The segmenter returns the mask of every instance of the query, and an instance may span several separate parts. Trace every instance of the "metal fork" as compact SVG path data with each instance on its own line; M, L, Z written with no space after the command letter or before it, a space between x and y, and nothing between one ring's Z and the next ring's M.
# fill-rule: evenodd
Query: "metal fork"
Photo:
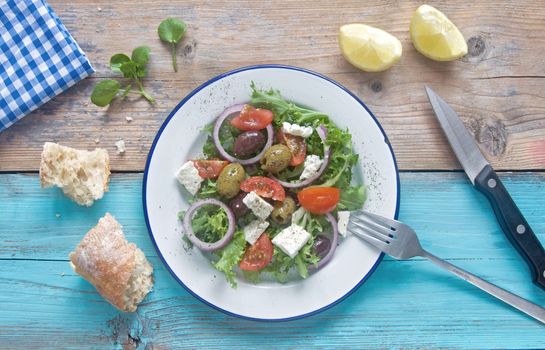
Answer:
M423 249L414 230L410 227L402 222L383 217L366 211L361 210L352 212L351 213L348 226L349 231L376 247L385 253L397 259L407 259L418 256L423 257L446 270L519 310L545 324L545 308L535 304L449 263L437 257Z

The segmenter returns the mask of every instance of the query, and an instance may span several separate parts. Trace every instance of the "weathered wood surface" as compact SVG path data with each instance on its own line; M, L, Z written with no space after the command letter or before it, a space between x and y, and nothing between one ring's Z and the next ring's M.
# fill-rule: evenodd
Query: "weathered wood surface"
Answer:
M91 208L78 207L55 190L40 190L36 175L0 174L0 341L1 347L8 349L120 348L129 349L228 348L246 349L265 348L442 348L541 348L545 340L543 326L423 260L397 261L385 258L371 278L355 293L339 305L314 317L287 323L269 323L249 322L224 315L199 302L178 285L165 269L152 246L142 217L141 194L141 174L118 174L113 176L110 192ZM462 173L402 173L400 218L414 227L429 250L487 279L538 303L545 305L545 293L530 283L527 268L503 235L485 198L473 189ZM70 270L66 256L84 234L106 210L111 211L123 225L128 238L140 245L155 266L156 286L136 314L120 314L99 297L90 285ZM545 243L545 173L502 174L502 179L541 240Z
M188 92L215 75L242 66L265 63L279 63L299 66L325 74L345 85L365 101L378 117L390 138L402 169L459 169L426 99L422 84L430 84L458 110L481 144L488 158L497 169L545 169L545 3L541 1L499 2L490 0L474 2L435 1L431 3L445 12L459 27L469 42L470 52L466 58L452 63L432 62L416 52L409 41L408 26L412 12L421 3L416 1L187 1L90 2L83 0L50 0L52 6L89 56L97 71L94 77L82 82L46 105L0 135L0 171L35 171L38 167L41 147L44 141L59 141L67 145L84 148L95 148L95 139L100 139L99 146L110 149L113 170L142 170L149 147L157 130L170 111ZM116 103L108 109L95 107L88 102L92 88L99 79L113 76L106 66L112 53L125 52L144 44L152 47L152 60L146 86L158 101L154 107L143 101ZM348 22L364 22L385 29L401 39L404 52L401 61L387 72L378 74L364 73L352 67L341 57L337 43L337 27ZM180 72L172 73L168 48L157 39L156 26L167 16L182 17L189 25L188 34L178 49ZM114 142L122 137L127 143L127 154L116 155ZM125 116L133 117L135 122L127 124Z

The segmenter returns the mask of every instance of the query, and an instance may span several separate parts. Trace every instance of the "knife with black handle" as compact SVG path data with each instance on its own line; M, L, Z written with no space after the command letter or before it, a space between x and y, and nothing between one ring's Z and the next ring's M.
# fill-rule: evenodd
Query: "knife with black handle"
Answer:
M467 130L455 111L440 97L430 88L426 85L426 91L433 109L447 138L466 173L476 188L486 196L491 204L502 229L509 240L529 266L533 282L545 290L545 250L499 178L482 154L473 138Z
M520 254L526 261L531 271L533 282L545 289L545 251L531 228L491 166L487 165L475 179L475 187L487 197L491 204L502 229L513 246L518 250Z

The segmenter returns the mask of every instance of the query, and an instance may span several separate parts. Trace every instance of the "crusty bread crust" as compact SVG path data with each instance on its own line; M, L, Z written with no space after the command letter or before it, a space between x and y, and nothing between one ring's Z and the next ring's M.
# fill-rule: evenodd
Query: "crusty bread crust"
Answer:
M141 250L137 248L135 244L127 242L123 233L121 225L107 212L104 217L99 220L98 224L89 231L77 246L75 251L69 254L71 265L74 270L93 285L104 298L121 311L130 312L136 311L138 305L152 288L153 284L153 268L147 260Z
M108 152L104 149L98 148L92 151L80 150L49 142L45 142L41 156L40 173L40 181L42 187L56 186L62 189L66 196L72 199L81 205L91 206L94 201L103 197L104 192L108 191L108 185L110 173L109 156Z

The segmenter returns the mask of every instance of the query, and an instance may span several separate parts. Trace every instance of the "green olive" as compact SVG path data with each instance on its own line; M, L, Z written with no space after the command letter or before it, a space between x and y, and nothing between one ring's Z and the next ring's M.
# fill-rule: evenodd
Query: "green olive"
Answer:
M289 223L292 215L296 208L295 201L291 197L287 196L283 202L276 203L272 212L271 215L272 220L278 224L285 224Z
M262 168L264 170L271 173L278 173L287 168L290 162L292 156L290 151L288 147L282 144L278 144L271 147L266 151L261 160Z
M244 168L239 163L233 163L226 166L221 172L218 178L217 183L217 189L219 194L227 198L233 198L239 193L240 189L240 185L245 178L245 173Z

